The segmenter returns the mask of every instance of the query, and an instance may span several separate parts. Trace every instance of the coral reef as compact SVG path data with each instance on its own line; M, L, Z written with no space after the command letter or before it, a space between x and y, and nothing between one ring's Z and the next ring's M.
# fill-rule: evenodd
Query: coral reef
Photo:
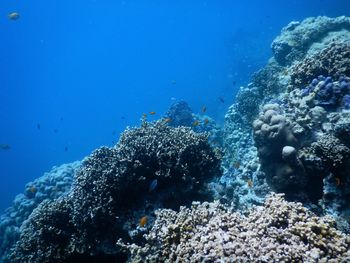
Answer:
M246 199L234 194L231 200L235 202L238 198L247 203L238 207L249 207L249 203L262 199L269 188L287 193L287 198L294 198L307 204L311 199L314 205L318 202L323 204L322 212L330 211L326 206L334 202L341 205L331 205L339 208L338 212L332 210L332 215L338 215L341 209L345 217L348 202L347 179L343 178L339 188L327 184L331 181L334 186L335 178L341 175L330 175L331 170L318 150L317 154L311 144L317 142L322 135L334 135L344 146L349 147L348 113L346 112L350 107L349 81L346 75L349 71L350 18L346 17L329 18L325 17L317 17L290 23L273 42L272 46L274 57L270 59L265 67L254 75L247 87L241 88L234 103L225 115L224 138L224 156L223 163L225 171L222 181L230 188L233 184L237 193L248 193L253 197ZM265 111L263 107L268 104L277 104L278 108L269 121L264 120ZM247 189L243 182L248 178L253 181L252 189ZM331 189L332 194L326 195L326 188ZM238 162L241 168L234 168ZM333 195L335 188L339 192ZM253 125L254 134L250 131ZM329 181L324 178L334 178ZM221 196L230 197L226 194ZM263 181L268 181L268 185Z
M301 190L305 187L307 181L303 165L301 163L296 153L295 147L298 147L299 142L292 131L291 123L281 114L281 110L278 104L266 104L259 118L253 124L255 143L258 149L258 154L262 168L266 174L267 183L276 191L289 192L295 192L296 189Z
M254 137L262 169L265 173L267 182L271 188L277 191L286 193L288 198L293 198L308 204L321 205L324 212L330 213L342 220L349 221L347 216L350 206L349 199L350 195L349 184L350 178L348 174L350 167L350 150L349 137L350 113L342 99L350 93L348 77L341 76L336 82L330 77L318 76L305 88L296 88L286 94L281 104L268 104L264 106L259 117L254 123Z
M27 185L25 193L17 197L13 205L0 219L0 251L5 262L80 262L110 260L107 262L227 262L350 262L350 256L350 86L350 17L317 17L290 23L272 43L273 56L264 68L256 73L247 87L241 87L234 103L225 115L224 130L203 112L194 115L186 102L180 101L173 104L163 119L149 124L144 117L141 127L125 130L115 148L100 147L81 163L76 163L56 168L45 176ZM221 164L221 149L225 153ZM282 194L268 194L271 190Z
M322 75L325 76L331 76L335 78L339 78L340 76L345 75L350 76L350 42L334 42L329 45L325 48L318 52L307 57L301 61L295 64L292 68L291 79L291 83L292 87L301 87L308 84L316 76Z
M194 121L194 119L192 115L192 111L187 102L183 101L177 101L172 104L169 109L165 115L165 117L169 119L170 120L169 125L174 127L183 126L187 126L191 127Z
M202 203L194 202L191 208L182 207L179 212L165 209L156 212L157 218L150 232L145 236L146 242L141 246L133 244L123 246L131 251L129 262L244 262L345 262L350 260L350 236L346 235L335 229L333 220L329 217L317 217L299 203L286 202L281 195L272 194L266 200L264 206L254 207L246 216L232 212L226 207L217 202L211 203Z
M64 195L70 190L74 174L80 166L81 162L77 161L72 163L62 165L57 167L55 165L51 170L32 182L26 184L24 193L16 196L12 206L8 208L0 218L0 257L8 255L10 249L19 238L21 225L30 215L35 208L39 206L42 202L50 200L55 200Z
M275 59L280 65L284 66L292 63L293 61L302 59L310 49L313 44L328 40L327 36L331 35L335 39L333 32L346 32L350 31L350 18L343 16L335 18L320 16L321 17L308 18L300 22L295 21L290 23L282 29L281 35L276 38L271 45L273 53Z
M120 256L115 245L117 239L131 240L128 227L138 227L129 224L129 220L139 220L131 217L130 212L149 206L149 210L153 211L152 203L161 207L175 208L194 199L203 199L206 195L206 184L213 177L220 175L220 161L216 154L207 142L207 135L194 133L190 128L181 127L177 128L170 127L161 122L153 123L144 122L140 128L128 129L122 135L117 145L113 148L101 147L85 160L81 169L77 173L71 191L61 199L39 206L30 216L21 229L21 235L12 252L12 261L25 262L34 259L40 262L60 262L74 260L81 260L87 255L114 254L116 258ZM149 186L155 178L158 182L157 191L150 192ZM29 235L35 231L38 235ZM55 218L60 220L49 220Z

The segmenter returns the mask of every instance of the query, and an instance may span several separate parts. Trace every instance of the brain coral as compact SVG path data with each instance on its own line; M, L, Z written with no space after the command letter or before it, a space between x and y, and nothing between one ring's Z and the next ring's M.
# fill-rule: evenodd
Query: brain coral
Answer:
M272 194L266 200L264 206L259 206L252 209L247 216L232 212L226 207L217 202L211 203L193 203L191 208L182 207L179 212L165 209L156 211L157 219L150 233L145 236L146 242L141 247L135 244L124 246L131 251L130 262L345 262L350 260L350 236L345 235L334 228L334 221L328 217L318 217L310 212L299 203L286 202L281 195Z
M46 203L36 209L22 228L20 239L17 243L12 254L12 260L18 262L69 262L74 258L76 262L92 255L112 254L118 259L118 252L114 244L118 238L129 240L128 231L123 228L130 218L129 214L132 209L143 207L148 203L160 204L166 207L175 207L195 197L199 197L201 192L205 190L205 183L214 176L220 174L220 160L208 143L206 134L196 134L189 127L172 128L159 121L153 124L144 122L140 128L130 129L124 132L115 148L101 147L85 160L81 169L76 175L71 191L64 198L50 203ZM151 193L148 187L154 179L158 180L157 191Z

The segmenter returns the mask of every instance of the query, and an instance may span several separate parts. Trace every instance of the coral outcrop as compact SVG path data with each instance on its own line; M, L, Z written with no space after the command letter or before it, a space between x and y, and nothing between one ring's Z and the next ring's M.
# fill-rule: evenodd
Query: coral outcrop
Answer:
M300 22L296 21L289 23L286 27L282 29L281 35L276 38L271 45L275 60L280 64L283 65L291 64L293 61L302 59L312 47L315 43L324 41L325 42L329 42L329 37L334 38L339 35L335 32L342 32L346 34L350 29L350 18L343 16L335 18L320 16L321 17L308 18Z
M229 186L234 185L238 194L247 190L246 185L238 183L244 179L254 181L248 192L257 197L245 201L261 200L269 188L286 193L288 198L292 197L306 203L311 200L314 204L322 203L322 211L330 213L327 205L338 203L343 205L331 205L332 214L337 215L341 209L345 219L349 205L348 198L348 179L334 170L325 160L321 150L315 150L321 137L337 139L332 142L341 144L339 155L345 161L347 151L344 147L349 147L348 109L350 108L349 81L349 64L350 18L346 17L331 18L327 17L306 18L300 22L291 22L272 43L273 56L265 67L254 75L250 84L239 91L236 102L230 107L225 117L224 140L225 149L224 164L225 172L222 180ZM263 108L270 103L278 106L274 113ZM341 178L341 183L334 187L328 184L338 182L336 178ZM347 167L347 162L343 161L342 168ZM236 163L240 163L240 168L236 169ZM337 213L333 208L337 207ZM254 133L251 132L253 126Z
M169 119L169 125L175 127L182 126L186 126L191 127L194 121L194 119L192 115L192 111L187 102L183 101L177 101L172 104L167 112L166 111L165 117Z
M329 45L325 48L309 56L297 63L292 67L291 79L291 83L292 87L301 87L307 84L312 81L315 76L323 75L324 76L331 76L334 78L338 78L343 75L350 76L350 41L343 42L339 42L335 41Z
M34 211L21 229L20 239L16 244L12 253L12 260L18 262L27 262L33 260L37 262L63 262L73 260L81 260L88 255L105 255L111 254L120 259L115 243L120 238L127 240L131 239L127 231L137 227L137 223L131 226L129 220L138 222L139 218L133 218L131 214L139 209L144 209L148 206L148 212L153 211L155 206L175 208L180 205L205 195L205 185L212 177L220 174L220 161L216 154L207 142L207 135L194 133L189 127L172 128L162 122L152 123L144 122L140 128L130 129L123 133L119 142L114 148L103 147L97 150L84 161L83 165L76 175L71 191L65 196L53 202L45 202ZM157 191L149 191L149 185L157 179ZM31 235L34 232L38 234Z
M157 218L150 232L145 236L146 242L141 247L134 244L124 246L132 252L129 262L256 262L345 262L350 260L350 237L335 229L334 222L330 217L317 217L299 203L286 202L281 195L272 194L266 200L264 206L255 207L245 216L241 214L232 212L226 207L217 202L211 203L202 203L194 202L191 208L182 207L179 212L165 209L156 211Z
M0 255L5 261L11 247L18 241L21 232L20 228L24 221L28 219L33 210L43 202L53 201L68 193L72 184L75 172L79 169L81 162L77 161L72 163L62 165L57 167L55 165L51 170L32 182L28 183L25 187L24 193L16 196L12 206L7 209L0 219Z

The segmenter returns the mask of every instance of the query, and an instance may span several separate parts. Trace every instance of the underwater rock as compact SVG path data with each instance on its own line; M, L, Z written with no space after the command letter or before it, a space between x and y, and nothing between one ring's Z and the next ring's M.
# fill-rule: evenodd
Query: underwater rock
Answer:
M84 162L81 168L77 173L70 193L62 199L45 204L35 210L21 230L20 240L16 243L12 255L14 261L24 262L39 257L39 262L64 262L72 260L78 261L90 256L101 257L108 255L114 255L117 260L121 256L115 245L116 241L120 238L127 242L131 240L128 231L138 226L130 224L130 220L138 223L139 218L135 219L130 216L131 211L143 209L148 205L150 214L155 208L151 205L175 209L195 199L202 200L209 199L206 184L213 177L221 174L220 161L216 154L208 143L206 134L197 134L189 128L182 127L176 128L170 127L160 121L155 123L144 122L140 128L128 129L122 134L119 143L113 148L103 147L93 152ZM157 191L148 192L149 184L157 178ZM46 220L52 210L52 216L61 220ZM68 234L59 239L54 235L61 232ZM28 235L32 232L38 232L38 235ZM35 224L39 220L40 224Z
M131 255L129 262L214 262L218 261L231 262L345 262L350 259L350 236L342 233L334 227L334 221L329 217L317 217L299 203L288 202L283 199L283 195L271 194L266 200L264 206L259 206L252 208L246 216L233 212L227 207L217 202L209 203L193 202L191 208L181 207L179 212L163 209L156 212L157 217L154 225L149 233L145 235L146 242L141 246L134 244L125 245L120 241L119 246L130 251Z

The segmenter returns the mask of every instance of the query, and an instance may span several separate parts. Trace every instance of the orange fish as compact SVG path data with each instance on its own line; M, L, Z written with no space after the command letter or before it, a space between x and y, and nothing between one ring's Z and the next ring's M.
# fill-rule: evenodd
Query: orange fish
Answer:
M8 13L8 18L11 20L15 20L19 19L20 16L18 12L13 12L9 14Z
M206 118L204 121L205 124L207 125L209 123L209 119Z
M201 110L203 113L206 112L206 106L203 106Z
M197 120L196 120L191 124L194 126L198 126L199 125L199 121Z
M154 111L150 111L149 114L151 115L155 115L157 113Z
M147 216L143 216L140 220L139 225L140 227L144 227L146 225L148 221L148 217Z

